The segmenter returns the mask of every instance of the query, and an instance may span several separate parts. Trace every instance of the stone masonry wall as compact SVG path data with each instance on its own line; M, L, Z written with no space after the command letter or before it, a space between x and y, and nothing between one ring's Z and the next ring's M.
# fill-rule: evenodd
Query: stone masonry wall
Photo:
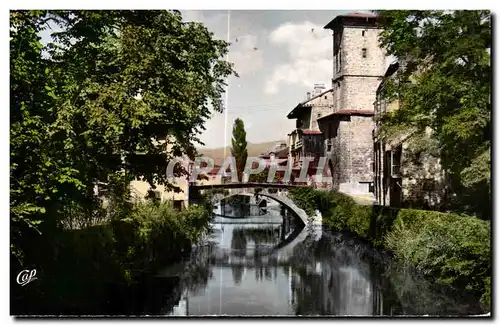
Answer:
M312 106L311 115L311 119L310 130L320 130L318 124L317 119L327 115L333 112L332 110L333 98L333 91L329 91L314 99L310 102Z
M355 184L362 182L373 182L373 145L371 132L373 127L373 121L371 117L355 116L345 117L339 122L336 136L332 138L332 151L328 154L334 164L333 175L334 184L332 189L338 190L339 185L348 183Z
M378 35L381 30L372 28L367 30L363 27L347 27L343 29L342 38L342 51L343 57L341 71L342 75L383 76L386 69L385 64L385 57L384 50L379 46L378 39ZM363 57L363 48L366 49L366 57ZM364 30L364 37L362 35Z
M344 27L337 35L341 37L339 54L334 53L334 70L332 85L332 111L335 112L342 109L353 110L374 111L374 103L376 99L376 91L386 70L385 62L386 60L384 51L379 46L378 40L380 29L354 26ZM372 132L374 125L372 117L358 116L344 116L338 125L337 132L332 138L332 150L330 154L335 162L333 176L336 189L350 189L357 191L366 187L358 187L358 182L373 182L373 147ZM342 63L339 70L336 66L337 62ZM336 55L341 55L339 59Z
M372 131L374 123L372 117L352 116L350 124L350 146L351 168L351 182L373 182L373 148Z
M436 209L443 203L445 192L445 180L444 175L439 158L423 152L417 158L408 151L407 144L403 144L403 149L401 165L403 196L403 202L405 206L422 207L426 207Z
M350 109L373 110L375 100L376 90L386 69L385 64L385 52L379 47L378 39L379 29L359 27L345 27L342 32L341 50L342 64L340 71L334 74L334 81L332 85L335 91L340 97L339 106L335 97L334 95L334 104L336 109ZM363 57L363 49L365 49L366 57Z
M349 178L351 171L349 161L349 142L350 136L349 127L350 121L340 121L337 132L337 136L332 139L332 156L335 157L331 160L335 162L333 172L334 189L337 189L339 184L349 182Z
M341 97L342 99L341 91L342 87L341 89L342 79L341 81L340 79L333 83L332 84L332 104L333 110L334 112L339 110L341 106Z
M376 91L382 78L368 77L357 77L345 76L341 83L341 109L364 110L374 111L374 103L376 99Z
M342 32L341 50L342 64L340 71L334 77L333 87L341 97L335 109L374 111L374 103L376 99L376 91L386 70L385 63L385 53L379 46L378 39L380 30L375 28L357 27L345 27ZM366 183L373 182L373 145L372 132L374 125L372 117L360 116L351 116L349 122L345 122L340 125L338 139L341 161L346 167L341 171L339 179L341 183L346 183L340 187L346 191L363 192L368 192L368 187Z

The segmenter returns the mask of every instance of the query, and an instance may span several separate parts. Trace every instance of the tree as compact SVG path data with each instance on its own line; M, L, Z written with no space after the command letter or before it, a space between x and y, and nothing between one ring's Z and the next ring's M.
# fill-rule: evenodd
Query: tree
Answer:
M252 182L268 183L269 172L269 168L266 167L264 170L256 174L251 174L249 177L249 181ZM273 183L276 183L280 179L279 174L280 173L275 173L273 179Z
M248 155L247 149L246 132L244 127L244 123L241 119L237 118L234 123L233 127L232 136L233 134L232 141L232 145L231 152L233 157L235 158L238 175L238 178L241 182L243 179L243 174L245 167Z
M426 129L431 129L431 142L435 143L443 168L450 177L452 190L460 201L460 206L467 211L490 215L491 211L490 153L491 149L491 80L492 76L490 62L491 40L491 16L489 11L410 11L391 10L379 12L383 30L380 37L381 45L387 49L387 53L398 58L402 64L395 79L385 87L384 96L388 99L399 99L400 109L382 116L383 125L380 134L387 138L401 131L413 130L414 139L423 135Z
M170 185L165 172L168 162L175 157L185 155L194 158L196 151L195 146L202 143L197 136L213 111L222 112L221 97L225 85L223 80L233 72L232 65L222 59L227 52L228 43L217 40L201 23L183 22L180 13L173 11L73 11L11 11L10 16L10 103L11 126L10 135L11 169L10 176L12 247L14 252L29 235L50 234L67 216L78 214L88 218L95 214L100 203L94 192L94 185L100 181L126 186L130 180L140 177L151 183ZM50 43L43 45L39 33L51 26L58 25L62 31L52 33ZM172 144L172 151L166 152L166 146Z

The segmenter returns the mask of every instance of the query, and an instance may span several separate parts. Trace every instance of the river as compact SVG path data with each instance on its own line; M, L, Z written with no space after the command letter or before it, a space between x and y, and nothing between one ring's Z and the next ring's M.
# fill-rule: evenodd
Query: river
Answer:
M456 316L484 314L477 299L448 287L430 283L412 269L394 260L387 254L374 249L368 243L343 233L333 232L318 223L304 222L297 216L277 203L257 206L247 199L219 206L211 220L212 230L201 243L193 247L181 262L151 271L138 271L131 284L125 283L112 272L106 274L100 269L87 269L92 273L80 273L78 268L63 264L49 272L36 274L39 279L22 288L27 291L13 300L11 306L11 314L114 316L305 316ZM115 271L114 259L104 265ZM78 264L78 255L73 261Z
M320 226L305 225L290 212L282 209L277 204L268 206L265 214L243 217L233 213L242 209L226 208L223 216L214 216L213 231L206 241L195 248L188 261L162 269L154 277L158 280L174 280L175 288L164 302L161 310L153 313L171 316L332 316L423 315L456 316L482 313L477 300L448 287L431 284L409 268L395 262L386 254L373 249L367 243L344 234L332 232ZM236 217L230 217L231 211Z

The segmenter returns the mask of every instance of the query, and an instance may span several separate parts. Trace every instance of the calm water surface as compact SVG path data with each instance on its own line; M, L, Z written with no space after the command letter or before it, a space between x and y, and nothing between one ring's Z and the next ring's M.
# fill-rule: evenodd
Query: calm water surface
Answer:
M407 268L392 262L387 256L370 248L367 244L343 234L330 232L318 226L305 225L288 211L284 213L280 206L269 203L265 215L241 217L241 207L219 208L218 214L224 213L225 217L215 216L213 223L213 233L204 243L196 248L188 261L159 271L155 279L169 280L176 284L160 313L172 316L196 316L219 315L242 316L294 316L298 315L331 316L414 315L462 315L482 313L476 300L449 288L432 285ZM227 217L232 214L241 218Z

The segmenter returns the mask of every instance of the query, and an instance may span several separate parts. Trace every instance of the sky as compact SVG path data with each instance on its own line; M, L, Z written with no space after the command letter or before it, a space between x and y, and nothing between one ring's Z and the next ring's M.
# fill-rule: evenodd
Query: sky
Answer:
M231 10L230 15L230 44L229 61L234 63L239 78L233 76L229 79L226 129L228 146L231 142L232 126L236 117L243 120L247 134L247 141L251 143L286 140L287 136L295 127L295 120L286 119L286 115L300 102L305 100L307 91L312 91L314 84L325 84L326 88L330 89L333 67L333 48L332 31L323 29L325 25L338 15L347 13L352 11L256 10ZM228 11L218 11L212 10L196 11L182 11L184 21L200 21L220 39L228 40ZM200 135L207 148L224 147L224 113L215 113L205 126L206 130Z
M214 113L205 125L206 130L199 136L206 148L224 147L226 129L227 147L231 144L233 121L238 118L243 120L247 135L247 143L257 143L286 140L288 135L295 127L295 120L287 119L287 114L300 102L306 100L306 93L313 90L314 84L324 84L326 89L330 89L333 67L333 44L332 31L322 28L338 15L353 12L345 10L231 10L229 23L229 61L234 63L234 68L240 77L230 76L228 83L227 123L225 126L225 113ZM228 40L228 10L181 10L183 20L201 22L219 39ZM49 40L51 31L47 30L41 33L42 42ZM58 30L55 25L52 30Z

